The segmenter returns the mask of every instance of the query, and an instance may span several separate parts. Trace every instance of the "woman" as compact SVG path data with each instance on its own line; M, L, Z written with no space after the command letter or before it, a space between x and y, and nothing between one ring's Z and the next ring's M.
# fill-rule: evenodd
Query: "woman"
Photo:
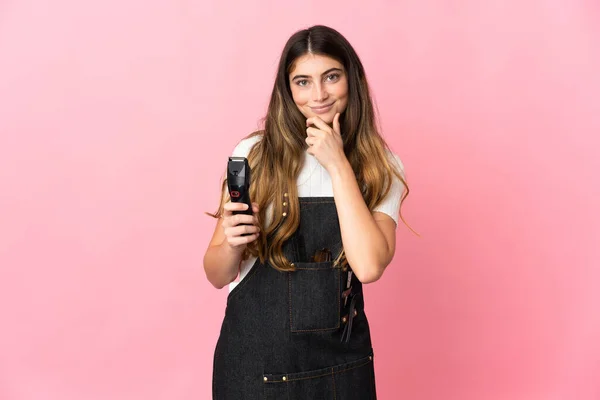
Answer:
M247 157L252 171L251 194L254 215L231 214L248 206L229 201L225 181L219 210L213 216L219 220L204 259L204 267L208 279L217 289L230 285L226 311L214 358L213 399L372 399L376 397L371 341L362 295L362 284L377 281L394 256L396 228L401 204L408 193L401 162L388 148L378 132L364 69L355 51L341 33L324 26L315 26L295 33L288 41L281 57L263 131L253 133L236 146L232 155Z

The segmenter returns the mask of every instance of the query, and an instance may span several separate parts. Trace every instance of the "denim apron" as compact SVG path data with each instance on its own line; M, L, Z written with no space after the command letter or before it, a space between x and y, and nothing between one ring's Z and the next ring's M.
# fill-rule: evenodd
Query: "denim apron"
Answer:
M334 260L343 247L337 212L333 197L300 197L300 224L293 236L284 243L283 253L295 266L295 272L281 272L257 260L246 276L229 294L224 318L214 357L213 372L213 400L254 400L258 399L279 400L330 400L367 400L376 399L372 348L368 322L365 315L361 284L348 269L334 268L332 261L313 262L310 257L322 248L330 249Z

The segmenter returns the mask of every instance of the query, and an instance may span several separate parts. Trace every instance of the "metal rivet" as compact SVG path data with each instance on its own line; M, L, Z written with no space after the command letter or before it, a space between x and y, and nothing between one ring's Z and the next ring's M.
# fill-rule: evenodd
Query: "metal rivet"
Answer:
M286 376L283 376L282 379L284 381L288 380L287 379Z
M354 316L356 316L358 312L357 311L355 308L354 312Z
M347 319L346 317L343 317L342 320L343 323L346 323Z
M369 356L369 360L372 360L374 358L371 356Z
M285 217L286 215L287 217L287 213L285 211L282 215Z
M288 197L288 193L284 193L284 197Z
M283 206L286 206L287 204L287 202L283 202Z
M263 378L265 382L269 380L268 379L266 376Z

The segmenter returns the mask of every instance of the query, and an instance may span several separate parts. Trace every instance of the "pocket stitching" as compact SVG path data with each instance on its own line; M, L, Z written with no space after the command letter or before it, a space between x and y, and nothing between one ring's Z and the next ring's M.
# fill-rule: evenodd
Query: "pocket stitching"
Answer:
M337 285L335 289L337 296L338 305L337 306L337 315L336 319L337 323L334 327L323 328L307 329L293 329L292 310L292 293L291 274L294 272L288 272L288 283L289 303L290 331L293 333L301 333L312 332L329 331L338 330L340 327L340 310L341 306L340 291L340 284L341 274L339 273L339 269L331 267L327 268L300 268L296 267L297 270L333 270L334 274L336 274L336 278ZM330 264L333 262L327 262Z
M298 374L303 374L306 372L301 372L289 374L279 374L275 376L285 376L286 380L285 381L281 379L277 380L271 378L264 382L265 384L284 383L316 378L325 377L325 376L338 374L354 369L362 367L374 361L368 358L373 356L371 355L365 359L361 359L357 360L344 364L340 365L339 367L347 366L347 368L341 369L336 371L335 368L337 367L328 367L314 371L320 373L317 375L310 375L305 377L297 378L292 377ZM273 375L265 374L266 378Z
M336 400L336 395L335 378L334 369L332 366L331 371L331 375L333 387L333 394L334 400Z

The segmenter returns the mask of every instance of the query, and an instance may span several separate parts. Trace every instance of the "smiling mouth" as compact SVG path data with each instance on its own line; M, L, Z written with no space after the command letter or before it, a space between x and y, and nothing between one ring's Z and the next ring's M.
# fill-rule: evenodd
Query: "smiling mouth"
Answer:
M323 106L317 107L311 107L311 109L316 110L322 110L330 107L335 103L331 103L331 104Z

